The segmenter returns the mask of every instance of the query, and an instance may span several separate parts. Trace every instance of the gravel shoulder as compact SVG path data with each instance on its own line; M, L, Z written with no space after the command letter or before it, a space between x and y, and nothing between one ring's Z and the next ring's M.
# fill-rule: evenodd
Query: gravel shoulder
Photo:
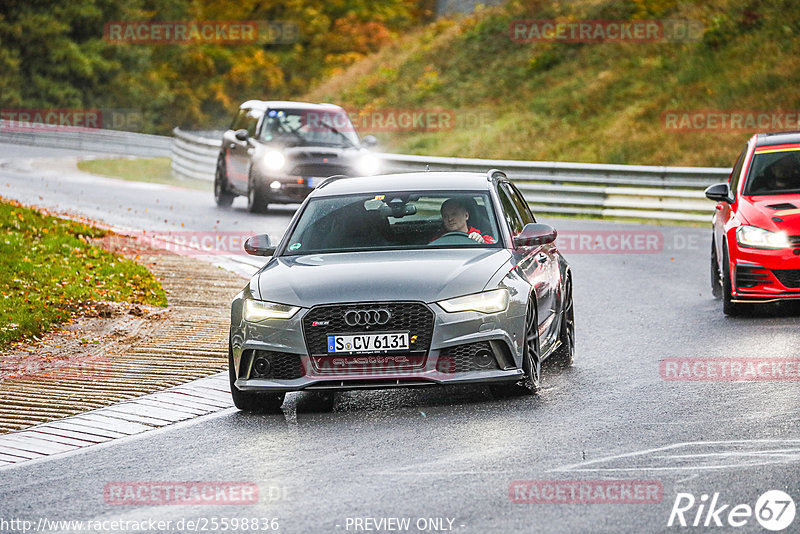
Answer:
M245 283L241 277L194 258L161 252L147 257L147 265L160 281L167 295L168 308L162 308L98 302L91 313L57 331L51 332L36 343L17 347L2 354L0 381L0 434L23 429L38 424L95 409L217 373L227 368L227 337L229 321L229 302Z

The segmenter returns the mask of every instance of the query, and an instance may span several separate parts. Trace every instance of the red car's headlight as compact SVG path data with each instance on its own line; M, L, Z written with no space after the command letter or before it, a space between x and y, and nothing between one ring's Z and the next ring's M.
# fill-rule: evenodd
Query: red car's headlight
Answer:
M745 225L738 228L736 232L737 241L741 246L753 248L766 249L778 249L791 247L791 244L785 232L774 232L753 226Z

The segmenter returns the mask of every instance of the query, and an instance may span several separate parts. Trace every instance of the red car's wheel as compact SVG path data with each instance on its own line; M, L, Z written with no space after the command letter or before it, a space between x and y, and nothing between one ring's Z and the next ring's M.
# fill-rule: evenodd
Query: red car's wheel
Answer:
M729 262L729 258L727 250L727 245L725 245L723 256L722 268L723 270L722 290L723 302L723 314L730 316L738 316L743 312L741 304L733 302L732 290L733 284L732 274L730 271Z
M714 241L712 238L710 270L712 295L716 299L721 299L723 292L723 288L722 277L720 273L719 264L716 251L716 246Z

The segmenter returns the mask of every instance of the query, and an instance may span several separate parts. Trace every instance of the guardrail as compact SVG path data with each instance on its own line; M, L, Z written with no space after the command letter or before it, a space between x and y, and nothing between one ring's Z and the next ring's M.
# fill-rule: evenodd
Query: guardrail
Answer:
M627 219L700 222L709 222L714 205L704 197L703 189L709 185L726 180L731 170L727 168L682 167L545 162L434 157L382 153L375 155L382 159L385 172L444 171L462 171L485 172L491 168L502 169L513 180L531 206L535 213ZM172 149L172 169L177 175L202 180L213 180L216 162L221 144L220 138L213 139L176 129Z
M6 128L0 127L0 142L26 145L77 150L88 152L95 152L150 157L169 156L172 143L172 137L103 129L79 129L59 128L47 125L37 124L32 124L25 128Z

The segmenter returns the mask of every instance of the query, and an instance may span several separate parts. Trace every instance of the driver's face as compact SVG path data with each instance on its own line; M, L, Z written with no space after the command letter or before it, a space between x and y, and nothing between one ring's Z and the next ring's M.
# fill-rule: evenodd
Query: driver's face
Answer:
M786 189L793 185L792 183L795 170L795 164L793 159L789 157L785 157L775 163L772 172L771 186L776 189Z
M466 209L458 205L451 205L445 206L442 211L442 218L445 230L448 232L460 231L466 233L468 229L467 222L469 215Z

